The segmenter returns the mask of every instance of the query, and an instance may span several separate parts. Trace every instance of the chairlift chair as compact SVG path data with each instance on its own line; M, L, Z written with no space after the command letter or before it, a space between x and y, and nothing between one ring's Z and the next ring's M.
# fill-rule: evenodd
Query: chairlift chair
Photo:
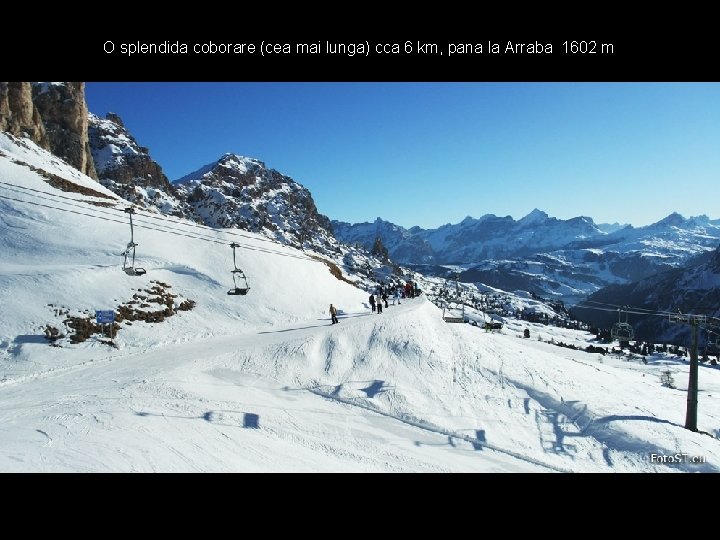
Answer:
M122 270L129 276L140 276L146 274L147 271L143 268L135 266L135 248L138 244L131 242L128 243L126 251L122 253L124 257ZM130 258L130 261L127 260Z
M707 355L720 356L720 347L718 343L718 335L711 331L706 328L707 335L707 339L705 347L705 354Z
M126 250L121 254L123 257L123 264L122 269L128 276L140 276L146 274L146 270L143 268L135 266L135 248L139 245L134 242L134 232L132 216L135 211L131 206L123 211L129 214L130 220L131 238L127 245Z
M443 320L448 323L465 323L465 313L464 304L461 304L462 308L458 307L458 302L453 302L451 303L455 303L455 308L451 307L450 302L445 302L443 310Z
M618 308L618 322L614 324L611 330L611 338L620 342L634 340L634 329L628 322L628 313Z
M234 268L231 272L233 277L234 288L228 290L227 295L246 295L250 289L247 278L241 269L237 268L235 251L240 245L234 242L230 244L233 250L233 260Z

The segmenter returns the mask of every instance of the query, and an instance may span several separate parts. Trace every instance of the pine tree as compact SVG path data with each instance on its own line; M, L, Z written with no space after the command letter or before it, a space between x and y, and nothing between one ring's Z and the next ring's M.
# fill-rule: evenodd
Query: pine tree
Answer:
M378 235L375 240L373 247L371 251L371 254L379 258L385 262L387 262L389 257L388 250L383 244L381 239Z

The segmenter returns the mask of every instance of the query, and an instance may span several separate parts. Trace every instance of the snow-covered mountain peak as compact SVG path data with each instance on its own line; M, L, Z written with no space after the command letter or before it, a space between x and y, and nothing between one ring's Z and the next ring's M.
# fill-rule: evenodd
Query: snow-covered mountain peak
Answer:
M136 156L148 154L147 149L139 146L133 136L128 132L119 116L114 113L108 113L104 119L89 112L89 137L96 169L101 179L105 171L122 165L125 161L125 156L131 155Z
M682 215L677 212L673 212L673 213L653 224L652 226L671 226L678 227L684 225L686 221Z
M265 163L257 159L238 155L233 153L226 153L218 160L217 165L231 169L243 173L249 170L257 167L262 168L266 168Z
M713 224L708 215L702 214L703 215L693 216L687 219L686 222L690 225L698 227L703 227L712 226Z
M591 217L587 216L579 216L576 218L572 218L574 219L582 221L583 223L591 225L596 227L596 225L594 221Z
M233 153L226 153L218 159L174 181L177 185L193 181L209 180L218 176L227 179L237 178L241 175L245 175L249 172L267 169L265 163L257 159L243 156Z
M530 225L535 225L543 222L549 219L549 215L543 211L535 208L528 214L519 220L518 219L518 223L525 226Z
M218 159L183 177L175 182L181 199L188 202L188 212L210 227L237 228L267 234L278 240L295 245L313 246L321 251L334 248L336 242L332 235L329 219L318 212L310 192L303 186L290 177L268 167L260 160L231 153L226 153Z

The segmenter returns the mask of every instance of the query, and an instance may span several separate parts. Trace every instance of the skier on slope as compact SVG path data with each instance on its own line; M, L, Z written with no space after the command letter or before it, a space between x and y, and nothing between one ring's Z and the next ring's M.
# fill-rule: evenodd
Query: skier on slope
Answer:
M333 306L332 302L330 305L329 312L331 316L332 323L330 324L335 324L339 322L337 318L337 309Z

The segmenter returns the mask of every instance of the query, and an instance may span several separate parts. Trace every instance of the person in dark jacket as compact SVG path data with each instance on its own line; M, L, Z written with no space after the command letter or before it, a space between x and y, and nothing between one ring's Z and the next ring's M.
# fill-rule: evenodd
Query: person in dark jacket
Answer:
M376 308L375 302L375 298L373 294L372 293L369 297L369 304L370 302L372 312L375 312Z

